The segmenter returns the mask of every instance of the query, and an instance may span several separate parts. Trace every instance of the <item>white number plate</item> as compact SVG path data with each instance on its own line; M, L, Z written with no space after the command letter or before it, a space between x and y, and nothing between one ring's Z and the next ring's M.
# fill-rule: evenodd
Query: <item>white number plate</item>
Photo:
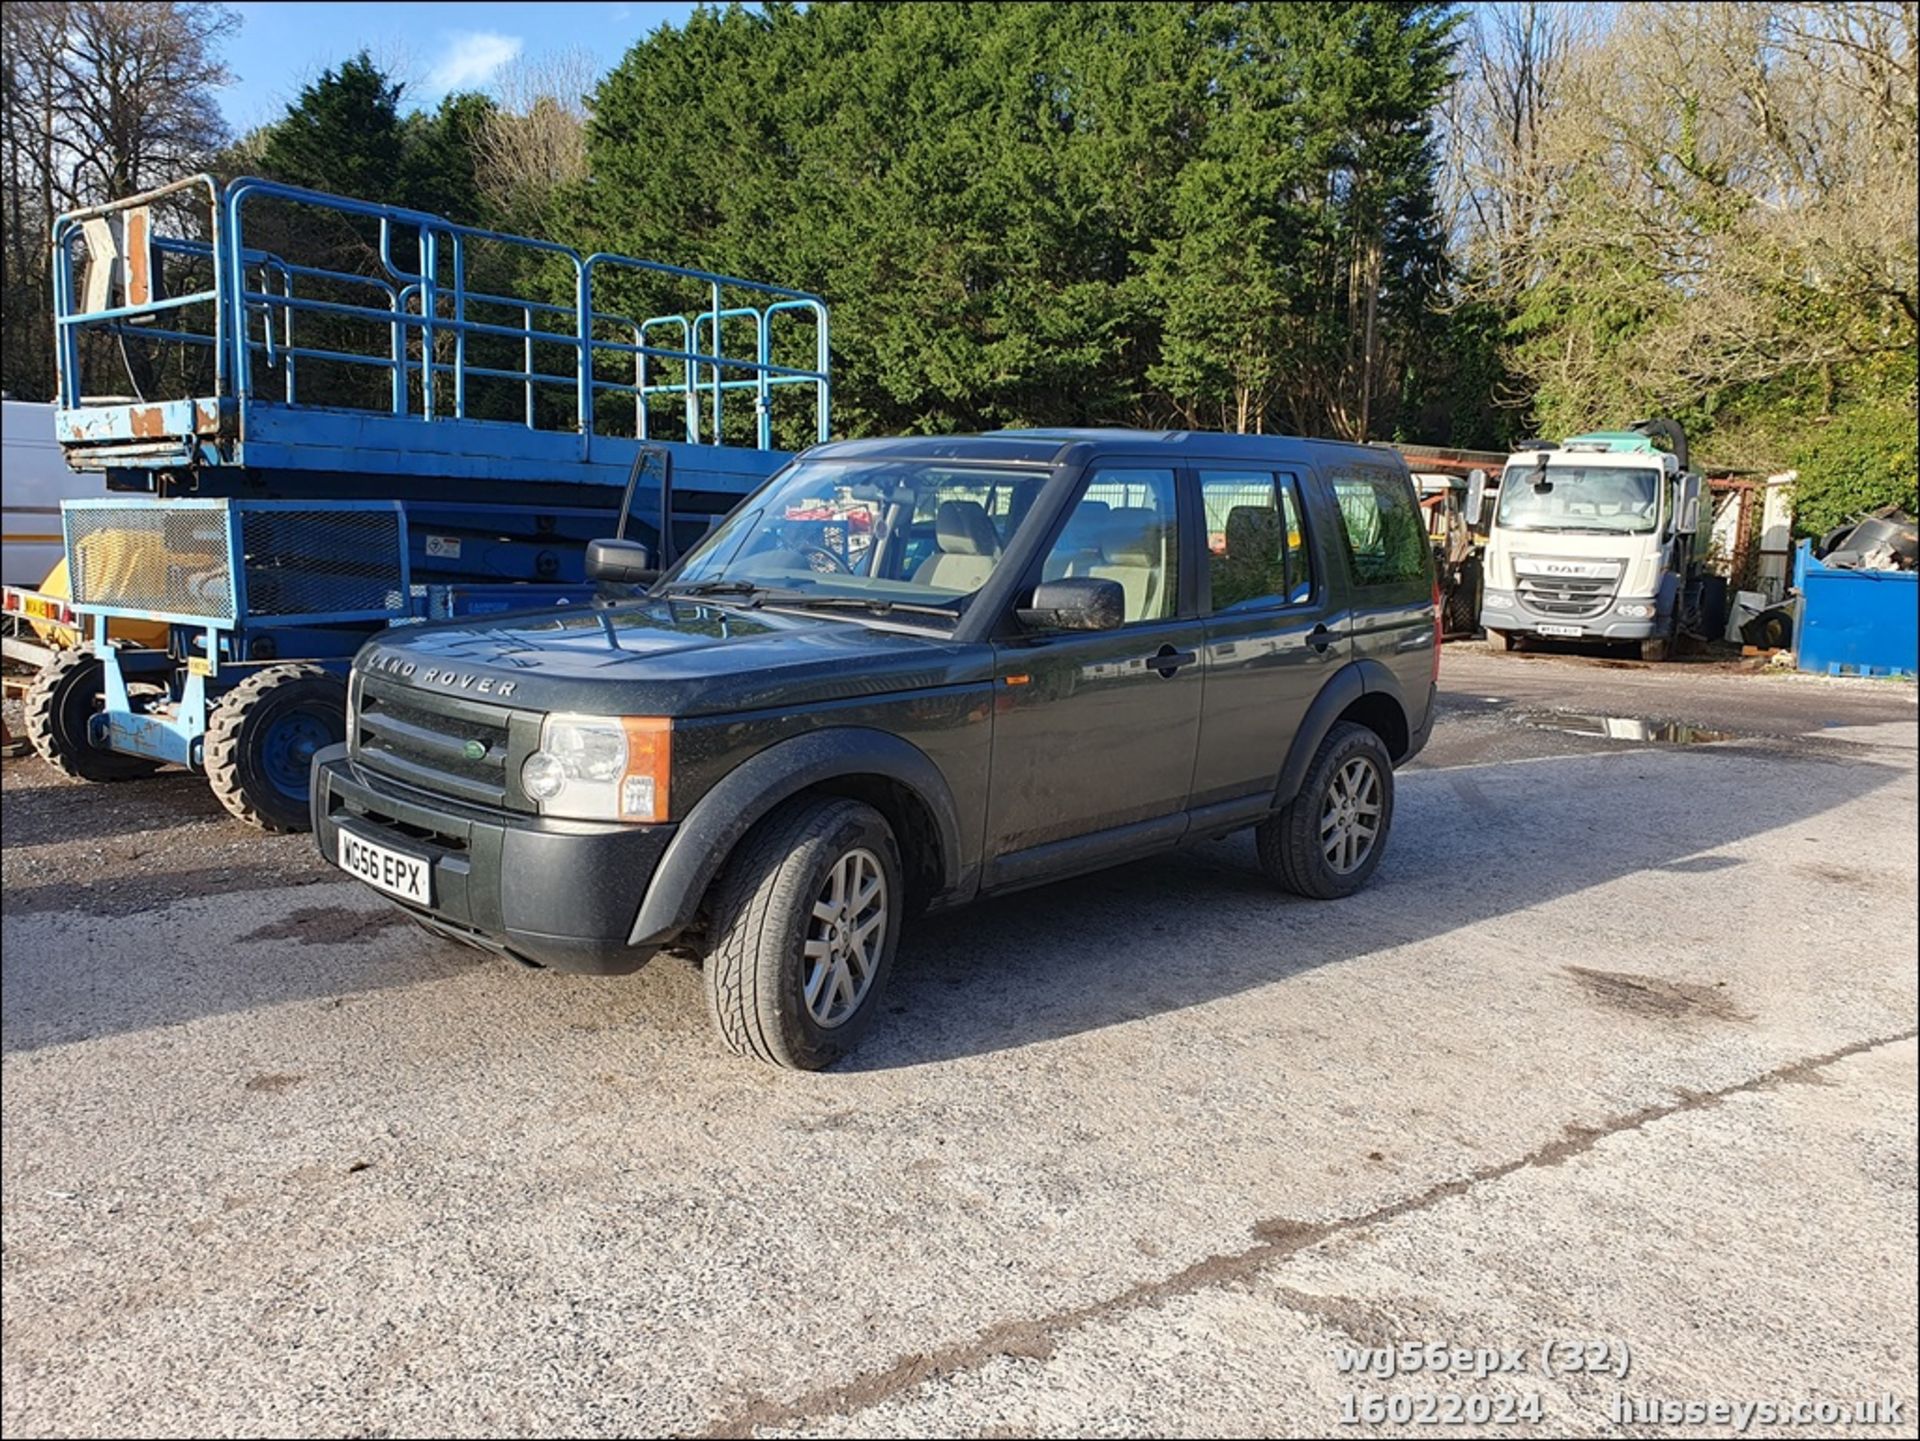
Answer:
M1579 637L1585 633L1580 626L1541 624L1536 627L1539 633L1545 635Z
M342 829L338 835L338 864L346 871L382 891L423 906L431 905L431 863L424 858L412 857L366 841Z

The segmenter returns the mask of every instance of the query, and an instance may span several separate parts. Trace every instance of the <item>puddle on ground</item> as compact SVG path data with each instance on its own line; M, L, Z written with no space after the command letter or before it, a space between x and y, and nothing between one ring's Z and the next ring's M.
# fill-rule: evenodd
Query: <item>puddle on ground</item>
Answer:
M1681 722L1553 711L1521 712L1519 719L1525 724L1572 734L1611 740L1673 744L1709 743L1741 738L1737 732L1705 728Z

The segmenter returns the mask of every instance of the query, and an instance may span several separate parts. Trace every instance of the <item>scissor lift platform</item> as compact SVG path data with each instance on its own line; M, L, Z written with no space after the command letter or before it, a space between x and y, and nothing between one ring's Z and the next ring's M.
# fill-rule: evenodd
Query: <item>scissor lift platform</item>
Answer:
M433 215L244 177L224 185L202 176L58 219L52 234L60 442L73 468L104 472L109 490L141 497L69 504L64 517L72 616L89 641L45 666L28 712L40 754L82 779L122 780L166 761L206 769L235 813L278 829L303 825L307 758L345 730L341 675L364 638L386 624L586 600L584 542L612 532L635 500L639 532L668 560L802 447L829 436L828 317L819 297L775 285L461 225ZM163 625L165 647L109 640L109 621Z

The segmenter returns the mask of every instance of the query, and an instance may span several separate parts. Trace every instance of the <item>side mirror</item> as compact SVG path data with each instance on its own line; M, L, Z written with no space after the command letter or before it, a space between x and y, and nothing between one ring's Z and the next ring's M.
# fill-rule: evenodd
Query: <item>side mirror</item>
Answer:
M1686 475L1682 480L1678 529L1681 533L1691 535L1696 533L1698 528L1701 490L1700 478L1696 475Z
M1479 526L1482 522L1486 497L1487 475L1484 469L1475 468L1469 472L1465 511L1465 522L1470 528Z
M1036 630L1096 631L1118 628L1125 620L1125 591L1117 581L1093 578L1067 578L1042 583L1035 588L1028 603L1016 609L1016 616L1023 625Z
M596 539L588 543L585 554L585 574L589 581L643 585L650 584L658 578L659 572L653 565L649 548L640 542L619 539Z

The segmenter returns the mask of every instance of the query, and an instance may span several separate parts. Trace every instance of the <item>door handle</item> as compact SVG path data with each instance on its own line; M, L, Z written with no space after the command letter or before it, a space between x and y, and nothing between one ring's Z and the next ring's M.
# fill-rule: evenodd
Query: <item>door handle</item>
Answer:
M1327 629L1323 624L1317 624L1306 638L1306 643L1318 653L1324 654L1337 638L1335 634Z
M1163 678L1171 678L1179 669L1196 661L1198 657L1196 652L1177 650L1172 644L1164 644L1154 656L1145 661L1146 667L1156 672Z

